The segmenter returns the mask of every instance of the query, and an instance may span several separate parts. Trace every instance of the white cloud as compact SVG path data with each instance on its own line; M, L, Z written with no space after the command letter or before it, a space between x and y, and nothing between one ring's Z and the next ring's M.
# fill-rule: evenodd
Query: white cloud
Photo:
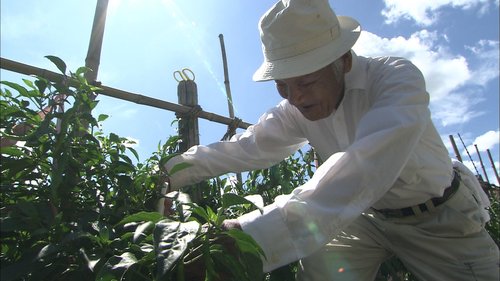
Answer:
M427 86L433 100L440 99L447 96L449 93L458 88L471 78L471 74L466 59L462 56L453 56L447 52L445 48L440 47L436 45L437 37L436 32L430 32L426 30L422 30L413 34L408 38L401 37L389 38L382 38L374 34L364 31L354 48L355 51L368 56L381 56L385 55L400 56L411 60L423 73L426 78Z
M439 121L442 126L448 126L456 124L462 124L466 123L474 118L478 117L484 114L484 112L473 109L477 103L481 100L476 100L470 97L465 94L451 94L437 102L431 103L431 107L432 115L433 119Z
M477 175L479 173L480 165L479 161L476 161L464 160L462 163L471 171L475 174Z
M353 50L361 55L368 56L384 56L388 55L404 57L412 61L422 72L426 79L427 89L431 97L431 108L433 112L433 117L445 126L464 123L475 117L484 114L473 107L483 100L470 90L465 91L464 86L471 85L477 85L477 80L472 79L475 74L481 70L471 71L467 59L463 56L450 54L446 48L437 44L438 36L436 32L430 32L426 30L421 30L411 35L407 38L400 36L392 38L383 38L369 32L363 31ZM489 46L487 42L475 47L478 51L482 45ZM489 70L493 67L481 65ZM495 77L492 73L487 77ZM472 51L477 50L471 47Z
M481 40L474 46L466 46L466 48L472 52L476 57L480 64L479 68L473 71L471 75L471 81L479 85L484 86L489 82L494 79L498 78L499 74L499 41L487 40Z
M500 140L500 131L496 130L498 131L489 131L482 135L475 138L475 139L472 143L472 145L468 146L468 151L472 154L476 153L476 149L473 145L477 145L477 147L480 152L484 152L488 149L492 149L494 146L499 144Z
M465 10L478 7L480 14L486 13L491 5L499 5L499 0L421 0L417 1L399 0L384 0L386 6L382 13L386 18L385 22L389 24L394 23L402 19L414 20L418 25L427 26L432 25L439 17L439 10L444 7L448 6Z

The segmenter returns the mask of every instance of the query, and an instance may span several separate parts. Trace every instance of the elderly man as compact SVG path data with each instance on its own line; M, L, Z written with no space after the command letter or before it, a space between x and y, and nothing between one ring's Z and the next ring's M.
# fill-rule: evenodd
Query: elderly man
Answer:
M193 165L176 173L170 179L171 186L177 188L228 172L237 172L268 167L284 159L305 144L310 143L324 161L310 180L289 194L276 198L274 203L264 208L264 213L252 212L224 223L227 228L240 228L252 236L265 252L264 272L300 259L298 280L373 280L381 263L392 255L396 255L420 280L498 280L498 248L485 230L484 225L489 218L484 208L488 202L482 195L474 175L458 163L454 166L442 141L432 122L428 106L429 98L421 72L410 61L395 57L368 58L356 55L351 49L361 32L357 21L348 17L336 16L326 0L282 0L275 4L259 21L265 61L253 76L256 81L274 80L279 94L284 98L282 102L262 115L257 124L228 141L193 147L185 153L169 161L166 166L167 171L179 162L187 162Z

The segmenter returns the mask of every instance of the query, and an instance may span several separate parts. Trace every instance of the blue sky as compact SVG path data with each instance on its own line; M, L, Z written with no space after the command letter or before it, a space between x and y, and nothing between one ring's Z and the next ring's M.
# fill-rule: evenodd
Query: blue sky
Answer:
M187 67L195 73L200 105L204 110L227 116L228 112L223 81L224 75L218 34L224 34L231 86L236 116L253 124L263 112L280 101L272 82L257 83L251 80L252 74L262 61L260 42L257 26L259 18L275 2L268 0L250 1L216 0L110 0L109 4L98 78L104 85L173 102L177 102L177 84L172 75L173 71ZM491 183L497 183L485 149L490 150L497 168L499 167L499 0L339 0L330 2L337 14L352 16L362 24L363 32L354 49L358 55L371 56L388 55L405 57L412 60L423 72L427 82L434 122L453 156L448 136L453 134L466 164L473 169L472 165L457 134L461 135L480 173L483 174L474 145L478 146ZM54 55L64 59L72 71L84 64L97 0L0 0L1 34L0 53L2 57L43 68L57 71L44 56ZM175 133L175 127L170 126L175 117L173 113L100 95L96 114L104 113L111 116L103 125L103 130L137 140L136 148L142 160L150 156L159 143ZM200 142L206 144L219 140L226 131L225 126L200 119ZM25 77L2 70L0 79L18 82Z

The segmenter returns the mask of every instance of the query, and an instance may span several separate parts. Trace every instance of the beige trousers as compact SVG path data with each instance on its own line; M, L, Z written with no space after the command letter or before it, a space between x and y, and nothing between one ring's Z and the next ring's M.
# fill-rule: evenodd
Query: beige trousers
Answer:
M348 229L318 252L307 258L300 261L297 279L303 281L351 280L356 281L374 280L380 266L382 262L393 255L397 256L418 279L424 281L462 281L478 280L485 281L499 281L499 249L484 228L484 216L479 207L476 199L462 181L459 189L456 194L445 203L431 211L415 216L403 218L386 218L381 215L371 211L365 213L352 224Z

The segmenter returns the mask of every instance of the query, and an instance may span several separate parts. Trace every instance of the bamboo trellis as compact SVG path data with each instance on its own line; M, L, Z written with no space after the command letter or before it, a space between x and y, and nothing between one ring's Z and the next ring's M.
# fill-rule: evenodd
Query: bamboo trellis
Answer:
M252 125L234 116L232 108L232 99L228 87L227 70L226 63L224 66L230 118L202 110L197 101L197 88L195 82L191 80L187 81L180 81L177 89L178 103L173 103L161 100L135 93L109 87L97 82L97 78L99 67L108 4L109 0L97 0L97 2L87 55L85 62L85 66L93 70L85 74L85 79L100 88L99 94L165 110L175 112L176 116L180 117L179 124L179 134L182 141L179 147L180 152L184 152L191 146L199 144L198 118L227 125L229 130L224 137L234 134L237 128L245 129ZM77 81L69 79L63 75L44 69L14 61L0 57L0 68L22 74L39 76L53 82L65 80L71 86L76 85ZM223 48L223 59L225 63L225 52ZM90 97L94 99L97 93Z
M482 176L477 169L471 156L468 151L466 146L461 137L459 133L458 136L460 139L469 158L471 163L476 171L476 176L481 184L486 193L496 192L498 194L495 196L500 196L498 186L493 185L489 180L480 152L478 148L477 144L474 144L484 175L485 181ZM449 138L457 159L461 162L463 162L462 158L460 154L457 146L454 139L453 135L449 135ZM494 162L491 156L489 149L485 150L488 154L491 166L498 182L500 182L500 179Z
M174 112L183 115L189 114L194 108L190 106L186 106L158 99L110 87L103 85L98 85L102 90L100 94L136 103ZM39 76L54 82L61 81L65 78L63 75L44 69L25 64L0 57L0 68L22 74ZM197 117L222 124L229 125L234 124L233 119L213 113L201 110L197 113ZM238 128L247 129L251 124L243 121L238 123ZM70 85L77 82L75 81L69 81Z

